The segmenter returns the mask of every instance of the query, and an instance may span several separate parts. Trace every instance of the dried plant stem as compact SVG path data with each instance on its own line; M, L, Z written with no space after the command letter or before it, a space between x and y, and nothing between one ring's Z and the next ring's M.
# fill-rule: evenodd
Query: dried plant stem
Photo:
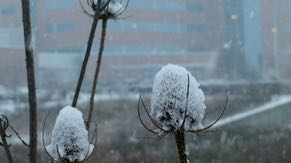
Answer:
M87 131L90 127L91 122L92 120L94 105L94 99L97 85L99 73L102 61L102 59L104 48L106 35L107 21L108 20L107 18L103 18L102 21L102 30L100 44L98 56L97 63L94 76L91 92L89 108L87 123L86 125L87 129Z
M179 161L181 163L187 163L187 156L186 149L185 140L185 136L184 131L179 131L175 132L175 138L178 151Z
M11 151L10 153L8 142L7 144L6 136L7 136L5 132L5 130L1 124L0 125L0 133L2 142L1 143L1 147L2 145L4 149L9 163L13 163L14 162L12 158Z
M29 157L30 163L36 163L37 149L37 107L36 88L35 77L34 64L33 51L31 43L32 34L31 29L30 8L30 1L28 0L22 0L22 14L23 18L24 38L25 43L26 63L27 75L28 95L29 105L30 133L29 153Z
M75 92L72 103L72 107L76 107L78 98L82 84L85 74L87 66L87 65L91 51L92 46L95 35L97 25L98 25L99 16L99 11L97 10L96 9L95 13L89 37L87 44L87 46L84 59L82 65L81 70L78 81L75 91Z

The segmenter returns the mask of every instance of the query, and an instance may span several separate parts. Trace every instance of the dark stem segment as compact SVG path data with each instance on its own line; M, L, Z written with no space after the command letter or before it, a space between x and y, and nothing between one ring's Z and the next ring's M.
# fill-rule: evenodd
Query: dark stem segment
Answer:
M29 157L30 163L36 163L37 149L37 107L36 88L35 77L34 64L33 51L31 43L32 34L31 29L30 8L30 1L28 0L22 0L22 14L23 18L24 38L25 45L26 61L27 76L28 94L29 105L30 133L29 153Z
M86 125L87 129L88 130L89 130L92 119L93 112L94 106L94 99L97 85L99 73L101 65L102 59L104 48L106 35L107 21L109 19L105 18L103 19L102 20L102 29L100 45L99 52L98 56L97 63L95 71L93 83L91 92L89 108L87 123Z
M1 124L0 125L0 130L1 140L2 138L1 147L2 145L4 149L9 163L13 163L14 162L12 158L11 151L10 153L8 142L7 144L6 136L7 136L5 132L5 130Z
M176 132L175 133L176 145L177 145L179 160L180 163L187 163L186 145L185 144L185 136L184 131L178 131Z
M97 25L98 25L98 20L100 15L98 10L96 10L95 13L89 37L87 44L87 46L84 59L83 61L81 70L78 81L75 91L75 92L72 103L72 107L76 107L78 98L82 84L85 74L91 50L95 34Z

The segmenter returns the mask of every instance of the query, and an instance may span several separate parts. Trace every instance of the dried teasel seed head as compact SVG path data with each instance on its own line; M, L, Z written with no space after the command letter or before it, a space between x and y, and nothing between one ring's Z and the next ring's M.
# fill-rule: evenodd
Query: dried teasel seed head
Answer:
M204 93L202 91L199 87L199 84L193 76L184 68L173 64L169 64L163 67L162 67L160 71L156 74L152 91L151 104L151 110L150 114L152 118L163 130L168 131L176 131L181 129L188 130L195 130L203 128L202 121L204 117L205 113L206 107L204 103L205 99ZM188 83L188 75L189 77L189 92L187 106L187 112L186 107Z

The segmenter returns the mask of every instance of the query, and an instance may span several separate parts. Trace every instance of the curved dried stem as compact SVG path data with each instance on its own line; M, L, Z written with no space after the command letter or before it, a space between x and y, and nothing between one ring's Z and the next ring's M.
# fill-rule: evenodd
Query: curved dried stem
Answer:
M7 138L6 130L8 125L8 121L9 122L7 117L3 115L0 115L0 135L2 142L0 142L0 145L3 146L4 149L9 163L13 163L14 162L9 148L11 146L7 143L6 136Z
M22 137L21 139L21 137L17 131L9 124L8 124L10 129L11 129L22 143L24 145L27 147L29 147L29 144L25 142L25 139L24 141Z
M60 154L58 144L56 144L56 148L58 156L61 161L63 161L63 159Z
M81 161L84 161L88 159L88 157L90 150L90 141L88 139L88 148L85 156L83 160L79 160Z
M97 147L97 126L98 128L97 123L95 120L93 120L95 125L94 126L94 132L91 139L89 143L89 149L86 155L84 160L82 161L85 161L91 158L92 154L90 155L89 156L90 144L93 144L94 139L95 140L94 144L94 148L92 152L93 154L94 152ZM89 141L89 138L88 139Z
M228 103L229 96L227 94L227 96L226 100L225 105L221 113L217 119L218 120L216 120L212 123L206 127L201 129L195 130L186 130L189 132L193 133L197 133L205 131L210 128L214 125L220 120L224 113L227 107Z
M97 131L98 129L97 128L98 126L96 121L94 120L93 119L94 125L94 132L90 141L91 144L93 144L94 139L97 140Z
M160 125L156 123L156 122L151 116L145 105L145 104L142 98L142 96L140 93L140 99L144 109L147 115L151 121L154 125L156 127L162 131L167 133L168 132L172 132L171 128L170 130L166 130L164 129L160 126L158 126Z
M29 144L25 142L23 138L21 138L21 137L14 127L9 124L9 122L8 118L4 115L0 115L0 124L5 132L4 133L5 137L11 137L11 135L6 133L6 131L8 128L8 127L14 132L17 137L22 143L24 145L27 147L29 147Z
M187 91L186 96L186 102L184 116L182 124L180 127L180 130L184 130L184 127L187 117L188 104L189 92L190 82L189 75L187 72L187 89L186 93Z
M44 149L46 153L50 158L50 159L54 160L54 159L49 153L46 148L45 139L45 133L44 135L45 131L45 126L49 115L52 110L52 108L47 114L44 121L42 128L42 144Z
M137 112L138 110L138 116L139 120L144 128L150 132L154 134L158 134L159 132L153 130L146 126L142 119L141 118L140 109L141 95L141 93L138 101Z
M79 3L81 7L83 12L87 15L91 17L94 17L94 14L89 13L85 8L81 2L81 0L79 0ZM87 5L89 5L88 0L87 1Z

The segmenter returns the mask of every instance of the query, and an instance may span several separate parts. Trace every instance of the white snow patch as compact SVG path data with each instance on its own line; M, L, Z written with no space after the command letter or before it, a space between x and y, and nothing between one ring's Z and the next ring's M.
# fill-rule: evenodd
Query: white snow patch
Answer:
M55 160L60 160L59 156L64 159L71 161L81 161L91 154L94 148L94 145L90 144L88 138L88 132L85 128L84 121L82 117L82 113L77 109L70 106L65 106L59 113L52 131L51 144L45 147L49 153Z
M108 13L112 14L113 15L117 15L121 13L124 9L124 7L121 2L123 1L120 0L111 0L108 5L107 8ZM101 2L101 6L103 6L108 3L108 0L102 0ZM98 0L94 0L94 3L97 4L98 4Z
M121 3L120 1L116 0L111 0L108 6L108 11L110 14L117 15L119 14L123 11L124 7Z
M152 92L151 105L151 111L150 113L153 118L163 129L167 130L172 129L176 130L180 128L183 122L185 113L187 92L188 79L187 74L189 74L190 83L189 86L189 92L188 103L187 116L184 127L185 130L194 130L199 129L203 127L202 122L204 116L206 107L204 103L205 99L204 94L200 88L199 89L199 84L196 80L185 68L173 64L169 64L161 68L161 70L156 74L155 78Z

